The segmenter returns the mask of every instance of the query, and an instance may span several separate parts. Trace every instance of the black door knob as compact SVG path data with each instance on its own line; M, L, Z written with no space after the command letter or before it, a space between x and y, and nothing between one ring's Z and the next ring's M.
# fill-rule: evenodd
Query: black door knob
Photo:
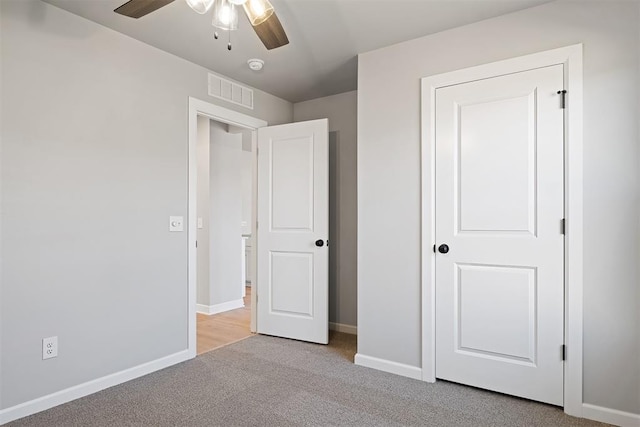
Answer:
M448 245L444 244L443 244L439 246L438 249L439 252L445 254L449 252L449 248Z
M322 247L324 245L324 241L320 239L315 241L315 245L318 247Z

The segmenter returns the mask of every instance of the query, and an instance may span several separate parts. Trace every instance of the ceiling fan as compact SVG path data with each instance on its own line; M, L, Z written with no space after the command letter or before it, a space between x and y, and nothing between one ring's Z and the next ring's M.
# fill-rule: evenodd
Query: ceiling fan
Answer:
M223 30L236 30L238 25L238 15L237 10L242 6L248 19L259 38L268 50L274 49L288 44L289 40L269 0L185 0L194 11L202 14L207 13L213 6L214 12L213 25ZM114 10L116 13L136 19L146 15L173 2L175 0L130 0Z

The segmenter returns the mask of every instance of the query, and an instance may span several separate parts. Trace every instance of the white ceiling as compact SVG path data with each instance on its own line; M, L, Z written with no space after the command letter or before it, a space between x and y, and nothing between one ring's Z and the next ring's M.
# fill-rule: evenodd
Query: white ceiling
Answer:
M226 47L226 33L217 41L213 38L212 14L199 15L191 10L184 0L178 0L148 15L137 20L118 15L112 11L127 0L43 0L50 3L207 68L290 101L297 102L357 89L357 54L418 37L549 2L551 0L271 0L290 40L289 45L270 51L266 50L253 31L247 19L242 15L239 30L231 33L233 48L230 53ZM246 61L251 58L261 58L267 63L261 72L249 71Z

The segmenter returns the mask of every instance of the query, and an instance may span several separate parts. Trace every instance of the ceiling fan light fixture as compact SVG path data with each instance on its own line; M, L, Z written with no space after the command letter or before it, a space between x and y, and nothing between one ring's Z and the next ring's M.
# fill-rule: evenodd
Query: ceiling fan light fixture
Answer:
M200 14L204 14L209 11L214 2L214 0L186 0L187 4L196 12Z
M256 26L262 23L272 16L274 12L274 8L268 0L247 0L243 5L248 18L253 26Z
M236 6L229 0L215 0L213 8L213 18L212 25L223 30L238 30L238 12Z

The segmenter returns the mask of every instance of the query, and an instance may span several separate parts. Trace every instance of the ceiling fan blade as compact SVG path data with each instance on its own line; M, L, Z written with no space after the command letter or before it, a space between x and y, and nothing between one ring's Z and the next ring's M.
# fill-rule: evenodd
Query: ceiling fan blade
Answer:
M288 38L275 12L267 20L253 27L256 33L265 46L269 50L274 49L288 44L289 42Z
M113 10L116 13L136 19L146 15L174 1L175 0L131 0Z

